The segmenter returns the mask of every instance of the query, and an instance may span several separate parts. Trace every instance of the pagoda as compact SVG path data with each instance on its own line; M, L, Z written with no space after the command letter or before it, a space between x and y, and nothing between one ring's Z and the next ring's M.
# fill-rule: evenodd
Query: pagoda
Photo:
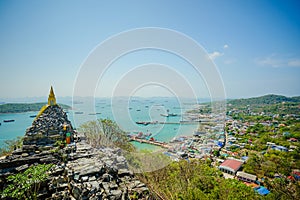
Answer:
M48 97L48 106L56 105L56 100L55 95L53 91L53 87L51 85L50 93Z
M51 85L50 92L48 98L48 103L42 107L37 116L32 123L30 127L26 129L26 132L23 141L23 151L29 152L33 152L37 150L39 151L49 149L51 149L57 141L62 141L60 142L66 141L68 144L73 141L74 130L71 123L68 119L67 115L60 106L56 102L56 98L52 87Z
M58 105L56 103L56 99L53 89L53 88L51 85L50 92L48 98L48 103L42 107L38 114L36 118L37 118L50 106Z

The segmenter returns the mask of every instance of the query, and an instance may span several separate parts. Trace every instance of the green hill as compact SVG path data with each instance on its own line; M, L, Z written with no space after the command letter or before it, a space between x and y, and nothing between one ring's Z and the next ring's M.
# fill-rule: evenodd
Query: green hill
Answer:
M251 109L251 111L259 113L260 112L271 114L277 113L278 114L297 114L297 116L300 112L300 98L299 96L295 97L287 97L279 95L269 94L271 95L266 95L264 96L245 99L240 99L228 100L227 103L227 109L233 109L246 110Z
M0 113L17 113L33 111L38 111L46 104L48 104L45 102L43 103L9 103L0 105ZM71 107L67 105L62 104L58 104L64 109L70 109Z
M288 97L280 95L268 94L270 95L265 95L260 97L256 97L244 99L240 99L228 100L227 102L228 104L245 106L248 105L268 105L282 103L284 102L289 103L300 103L300 96L294 97Z

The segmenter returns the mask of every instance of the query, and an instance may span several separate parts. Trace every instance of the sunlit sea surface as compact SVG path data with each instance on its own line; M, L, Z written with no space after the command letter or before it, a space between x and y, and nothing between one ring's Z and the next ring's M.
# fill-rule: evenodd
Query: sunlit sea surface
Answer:
M157 140L167 142L179 135L192 135L197 128L197 125L186 124L182 125L178 124L181 120L185 120L184 115L185 112L194 108L198 100L187 99L181 100L174 98L161 97L151 98L143 98L134 97L130 98L116 98L112 99L108 98L87 98L75 99L72 110L68 110L68 117L71 121L74 128L78 128L82 124L91 120L96 120L101 118L114 120L125 131L132 134L140 132L149 134ZM0 114L0 147L3 147L5 140L9 140L17 138L19 136L24 136L26 129L31 125L33 120L30 116L37 114L39 112L28 112L24 113ZM172 124L159 124L139 125L135 123L138 121L154 121L170 123ZM144 149L153 149L154 147L150 145L137 143L133 143L136 147ZM72 101L64 99L62 103L58 99L58 103L66 104L72 106ZM161 114L167 114L167 112L177 114L177 116L169 117L162 116ZM2 121L7 119L12 119L16 121L6 123Z

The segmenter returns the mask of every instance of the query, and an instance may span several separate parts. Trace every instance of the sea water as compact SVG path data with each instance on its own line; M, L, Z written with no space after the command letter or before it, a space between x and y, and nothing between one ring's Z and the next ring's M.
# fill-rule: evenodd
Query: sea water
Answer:
M100 119L110 119L116 122L120 127L122 129L128 133L133 134L140 132L151 134L152 137L159 141L163 141L167 142L179 135L192 135L193 131L197 129L197 125L179 124L180 120L185 120L184 115L187 110L193 109L197 101L186 99L182 102L175 98L160 97L152 98L141 98L135 97L133 98L117 98L113 99L109 98L82 98L75 101L71 110L68 110L67 116L72 123L74 128L78 128L82 124L88 121ZM0 147L3 147L5 140L9 140L17 138L19 136L24 136L26 129L31 125L34 118L29 117L36 114L39 112L27 112L24 113L0 114L0 123L2 124L0 127ZM156 123L158 124L140 125L135 123L139 121L160 122L165 122L166 124ZM153 149L154 147L150 145L137 143L132 143L139 148ZM177 116L167 117L161 115L166 114L171 113L177 114ZM2 121L9 119L16 120L13 122L5 123ZM64 103L68 105L72 105L71 101L65 101Z

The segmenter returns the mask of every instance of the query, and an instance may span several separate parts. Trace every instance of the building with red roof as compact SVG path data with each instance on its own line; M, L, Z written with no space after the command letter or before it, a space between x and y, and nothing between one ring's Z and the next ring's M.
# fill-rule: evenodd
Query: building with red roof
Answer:
M219 167L219 169L223 172L233 175L237 174L236 173L241 167L244 162L245 161L234 159L228 159L224 161Z

